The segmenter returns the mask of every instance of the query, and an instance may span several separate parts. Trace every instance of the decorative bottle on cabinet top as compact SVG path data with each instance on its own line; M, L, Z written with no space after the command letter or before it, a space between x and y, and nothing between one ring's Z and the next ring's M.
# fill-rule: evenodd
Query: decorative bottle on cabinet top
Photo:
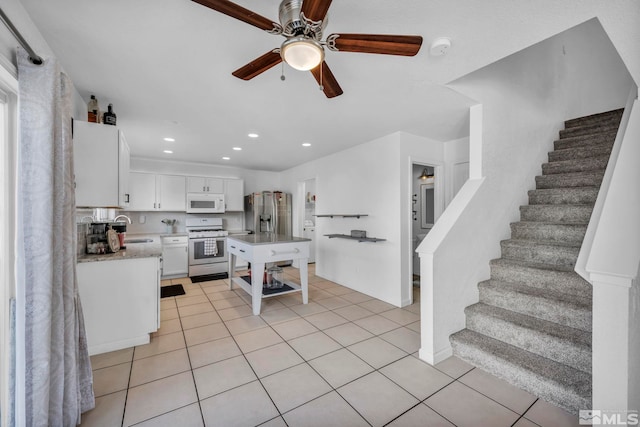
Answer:
M113 107L111 103L108 106L108 111L104 113L103 119L103 123L109 125L116 125L116 115L113 111Z
M91 99L87 105L88 109L88 122L97 123L99 122L99 110L98 101L95 96L96 95L91 95Z

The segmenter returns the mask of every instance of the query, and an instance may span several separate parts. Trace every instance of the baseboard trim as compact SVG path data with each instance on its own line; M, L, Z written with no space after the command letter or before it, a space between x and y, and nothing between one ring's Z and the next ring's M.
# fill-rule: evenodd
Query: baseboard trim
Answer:
M445 348L435 353L427 352L424 348L420 348L419 353L419 358L424 361L432 365L435 365L445 360L453 355L453 351L450 345Z

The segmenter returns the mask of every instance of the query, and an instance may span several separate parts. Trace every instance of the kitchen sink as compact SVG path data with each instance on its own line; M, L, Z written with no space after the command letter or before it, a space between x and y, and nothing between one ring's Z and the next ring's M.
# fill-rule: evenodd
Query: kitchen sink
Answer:
M147 239L142 238L140 239L126 239L124 243L126 244L145 243L150 243L154 241L155 240L151 239L145 238Z

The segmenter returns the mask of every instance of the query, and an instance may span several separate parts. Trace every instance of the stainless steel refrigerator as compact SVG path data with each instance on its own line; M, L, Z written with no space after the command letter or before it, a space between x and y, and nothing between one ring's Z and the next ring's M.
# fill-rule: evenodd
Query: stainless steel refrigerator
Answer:
M272 232L292 236L292 209L291 194L275 191L265 191L250 194L245 197L245 227L255 233Z

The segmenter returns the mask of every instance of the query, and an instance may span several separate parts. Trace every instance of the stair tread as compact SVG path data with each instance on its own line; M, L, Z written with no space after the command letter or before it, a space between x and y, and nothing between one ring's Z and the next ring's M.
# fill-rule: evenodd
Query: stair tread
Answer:
M515 325L542 333L568 342L577 347L587 349L591 349L591 334L587 332L560 324L527 315L513 311L479 302L466 308L465 312L482 314L496 318L498 318Z
M611 122L604 125L600 123L590 124L582 126L578 126L570 128L560 130L560 139L567 138L574 136L587 136L596 135L617 131L619 127L619 123L615 123Z
M609 130L604 132L585 135L580 135L563 137L554 141L554 145L555 151L574 148L585 147L608 144L613 144L617 133L617 129L613 130ZM606 142L601 141L605 139ZM592 142L596 140L599 142Z
M552 246L559 247L576 248L580 248L582 243L572 242L567 242L548 240L522 239L517 239L512 238L501 241L501 243L512 244L510 243L516 244L522 246L531 246L532 244L536 246Z
M566 173L602 171L606 170L607 164L610 156L608 155L601 155L584 158L565 160L555 160L542 164L543 175L549 176L550 175L554 175L554 176Z
M562 161L575 160L590 159L601 156L610 156L613 146L613 142L608 142L606 143L601 143L558 149L548 152L548 159L550 163Z
M566 177L567 178L574 177L578 177L594 175L601 175L604 173L604 169L600 169L596 170L581 171L569 172L565 172L556 174L548 175L539 175L535 178L554 178L554 179Z
M576 308L582 310L586 310L591 311L592 303L592 299L590 294L586 294L578 296L564 293L552 290L529 286L523 284L513 283L491 279L479 282L479 287L498 289L503 292L508 293L516 293L523 294L528 296L540 298Z
M510 364L541 378L550 383L556 384L563 388L571 391L584 398L591 398L591 375L571 367L505 343L468 329L464 329L451 335L451 340L474 346L487 353L497 362L504 364ZM515 378L509 378L499 369L487 369L488 365L483 368L500 377L513 381ZM522 386L524 384L516 384Z
M599 191L599 187L593 186L577 186L575 187L537 188L533 190L529 190L527 194L529 198L529 205L545 205L568 206L576 205L577 206L593 206L596 198ZM544 203L535 203L539 200Z
M562 221L541 221L523 220L514 222L510 225L515 225L522 224L525 226L542 226L546 225L555 226L587 226L589 222L584 222Z
M565 120L564 124L565 128L569 128L577 126L581 123L586 121L589 122L599 122L617 119L619 122L621 118L625 108L617 108L609 111L597 113Z
M565 272L575 272L573 268L558 266L551 264L529 262L524 260L501 258L490 260L490 264L505 264L524 267L528 268L532 268L550 271Z

